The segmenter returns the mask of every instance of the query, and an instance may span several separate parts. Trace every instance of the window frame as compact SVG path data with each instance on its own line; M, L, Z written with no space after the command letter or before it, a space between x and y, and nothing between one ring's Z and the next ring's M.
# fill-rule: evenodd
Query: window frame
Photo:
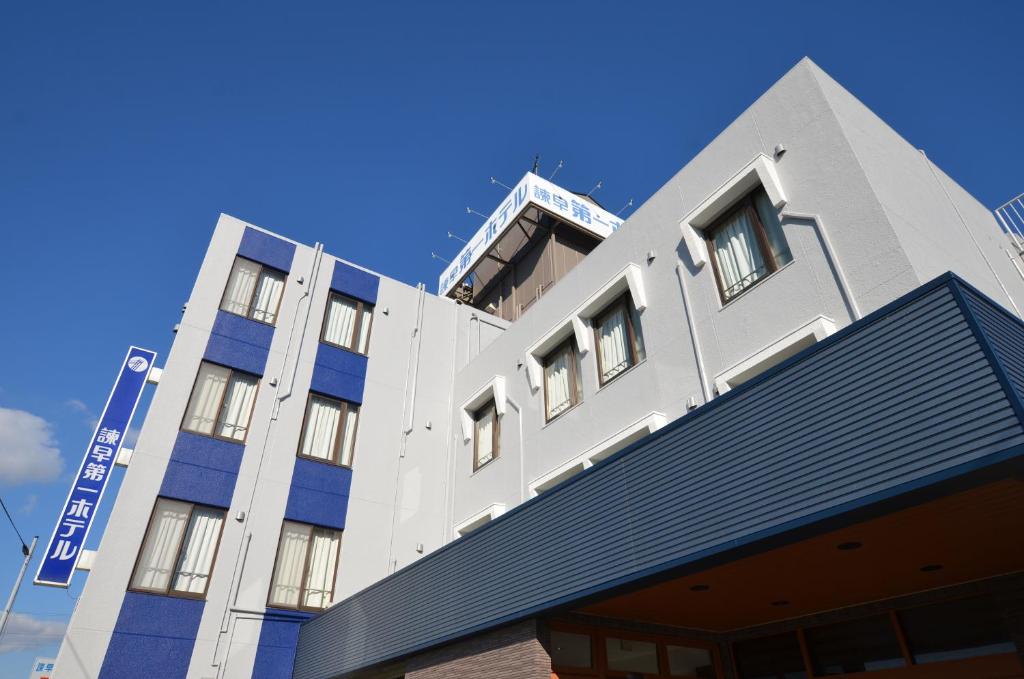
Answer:
M769 243L766 230L756 208L755 194L764 187L760 184L745 194L702 230L718 291L720 302L724 305L736 299L775 272L780 268ZM767 269L764 275L731 295L727 295L715 247L714 238L733 218L743 211L747 212L752 222L758 246Z
M657 674L647 673L643 675L652 679L686 679L680 675L671 675L667 647L674 646L706 650L709 654L714 674L719 679L725 677L725 668L720 648L712 641L679 636L622 629L612 626L593 626L558 620L550 622L549 630L586 635L591 638L591 667L587 668L558 665L552 659L552 672L562 675L577 677L588 677L612 679L628 679L630 673L626 671L608 669L606 645L608 639L619 639L628 641L655 643L659 670Z
M495 400L491 399L473 412L473 473L494 461L500 456L500 421ZM480 439L479 430L479 426L481 414L488 410L492 413L492 451L490 459L482 463L479 462L479 445Z
M246 445L260 390L261 376L243 370L239 370L219 363L202 359L200 363L200 370L204 364L220 367L229 371L226 386L218 404L217 414L212 433L206 433L186 428L186 421L189 415L189 410L199 377L199 370L197 370L195 380L186 405L179 429L180 431L241 445ZM235 373L251 376L255 379L256 390L253 396L253 404L245 425L245 437L241 440L221 435L217 433L221 421L220 418L230 386L231 380Z
M205 600L217 563L226 520L226 509L203 503L191 502L174 498L158 495L154 501L142 540L137 548L137 554L129 580L127 591L162 596L199 600ZM156 510L161 500L167 500L189 504L189 515L185 522L185 527L176 547L173 570L166 589L162 590L134 586L134 582L146 542L149 536ZM223 516L217 538L216 545L204 589L202 593L184 592L172 589L172 584L177 575L177 567L196 506L222 512Z
M276 322L279 317L280 308L283 302L284 288L287 282L288 274L281 270L264 264L255 260L237 254L228 273L228 280L225 284L218 310L262 324L272 327L276 327ZM253 263L258 266L257 279L246 305L246 313L242 314L224 309L224 305L231 279L231 274L234 270L235 263L240 259ZM280 275L282 279L282 290L281 295L273 312L274 322L270 323L253 317L255 298L259 290L259 281L265 269Z
M325 308L319 342L324 344L360 355L367 356L371 337L375 305L339 292L335 290L330 290ZM356 317L353 332L353 341L354 347L349 347L335 343L326 339L327 322L331 308L331 304L335 297L354 302L356 306ZM366 338L367 345L366 352L359 351L358 347L362 329L363 311L369 309L369 319Z
M335 560L336 566L332 575L331 594L331 599L333 599L336 589L338 571L340 567L340 552L344 529L336 529L300 521L284 518L281 523L278 542L275 551L275 557L271 572L267 596L267 607L282 610L295 610L305 612L318 613L328 609L329 605L322 608L301 605L306 591L306 583L310 562L312 538L317 530L338 534L338 545ZM298 599L299 604L292 606L272 602L272 598L278 563L281 551L281 541L286 523L311 527L310 540L307 544L303 561L303 569L300 579Z
M354 465L355 447L358 433L361 405L315 392L310 391L308 394L297 447L297 457L324 464L348 469L352 469ZM327 459L302 454L303 445L307 431L307 425L312 403L314 398L341 404L344 408L338 424L336 443L331 458ZM352 406L355 406L356 420L352 438L353 446L351 460L348 465L341 463L345 427L349 416L353 410Z
M639 314L632 299L631 294L628 290L611 302L593 317L593 333L594 349L597 365L597 375L599 388L603 387L629 371L640 363L637 341L637 333L634 327L634 313ZM606 379L602 376L604 372L600 339L600 329L609 316L621 307L623 310L627 331L629 357L630 365L618 373Z
M545 424L553 421L582 402L581 385L579 381L580 376L577 367L579 353L576 346L575 337L571 335L545 355L542 363L542 387L543 391ZM549 399L547 379L547 368L560 353L567 348L570 356L569 369L570 403L569 407L554 415L550 415Z

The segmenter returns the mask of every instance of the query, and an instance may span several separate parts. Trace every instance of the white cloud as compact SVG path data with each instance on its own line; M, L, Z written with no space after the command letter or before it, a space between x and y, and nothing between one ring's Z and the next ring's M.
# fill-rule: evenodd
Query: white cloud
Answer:
M62 639L66 626L65 622L57 620L42 620L31 615L14 612L10 615L0 646L0 653L31 650L44 647L58 642Z
M29 515L34 511L38 504L38 496L35 494L29 494L19 511L22 514Z
M54 438L51 426L46 420L25 411L0 407L0 484L13 485L35 482L46 482L56 480L64 469L64 463Z

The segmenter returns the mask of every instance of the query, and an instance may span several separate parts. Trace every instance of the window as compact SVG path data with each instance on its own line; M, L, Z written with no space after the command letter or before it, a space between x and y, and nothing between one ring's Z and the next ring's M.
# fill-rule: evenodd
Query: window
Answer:
M644 359L645 352L639 316L629 294L626 294L598 316L595 325L595 340L600 384L604 385Z
M220 307L224 311L274 326L276 321L284 286L286 274L241 257L236 257Z
M362 354L367 354L369 336L372 322L373 306L332 292L328 301L326 317L321 338L323 342Z
M647 674L659 674L659 669L657 643L650 641L643 641L631 640L608 637L605 645L608 671L633 672Z
M990 597L953 601L904 611L899 614L899 619L915 664L921 664L995 654L1016 652L1016 648L997 602Z
M577 354L574 341L571 337L547 356L544 361L544 391L546 420L550 421L582 400L577 361Z
M308 401L299 448L299 456L348 467L352 466L355 438L359 412L359 407L355 404L310 393Z
M203 599L208 588L209 579L216 557L224 521L224 510L159 497L152 514L131 581L131 589L136 590Z
M722 300L728 302L763 278L791 261L792 256L785 241L778 215L763 188L758 188L739 201L727 214L705 229L704 233Z
M887 614L858 620L809 629L805 630L805 637L815 676L827 676L903 667L905 662L891 619Z
M257 391L258 377L203 361L187 407L182 428L186 431L243 443L247 434Z
M803 679L807 677L804 661L796 633L789 633L738 642L733 645L733 651L740 679Z
M711 653L708 649L674 645L667 645L666 649L669 668L669 675L673 677L690 677L698 679L715 679L717 675Z
M591 668L593 664L590 635L556 630L551 630L551 659L553 667L586 668Z
M268 605L305 610L321 610L327 607L332 600L342 532L289 521L285 521L282 528L268 601Z
M474 419L474 471L498 456L499 448L500 425L496 410L495 403L492 401L476 412Z

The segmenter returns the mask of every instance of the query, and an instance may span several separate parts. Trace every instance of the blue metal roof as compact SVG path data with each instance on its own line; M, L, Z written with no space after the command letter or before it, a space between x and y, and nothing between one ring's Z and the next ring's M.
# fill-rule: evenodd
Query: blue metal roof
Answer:
M952 274L946 274L804 351L748 383L681 418L541 496L341 602L302 626L294 670L295 679L326 679L399 658L495 626L665 578L805 530L1013 458L1024 453L1024 324Z

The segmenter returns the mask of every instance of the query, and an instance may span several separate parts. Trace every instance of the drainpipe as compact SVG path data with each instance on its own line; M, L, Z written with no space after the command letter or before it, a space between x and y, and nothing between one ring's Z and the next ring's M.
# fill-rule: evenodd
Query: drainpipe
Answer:
M707 382L703 355L699 338L696 329L692 311L692 307L687 290L685 279L684 263L677 261L676 272L681 291L684 306L684 310L694 352L694 358L705 404L710 402L713 397L709 386Z

